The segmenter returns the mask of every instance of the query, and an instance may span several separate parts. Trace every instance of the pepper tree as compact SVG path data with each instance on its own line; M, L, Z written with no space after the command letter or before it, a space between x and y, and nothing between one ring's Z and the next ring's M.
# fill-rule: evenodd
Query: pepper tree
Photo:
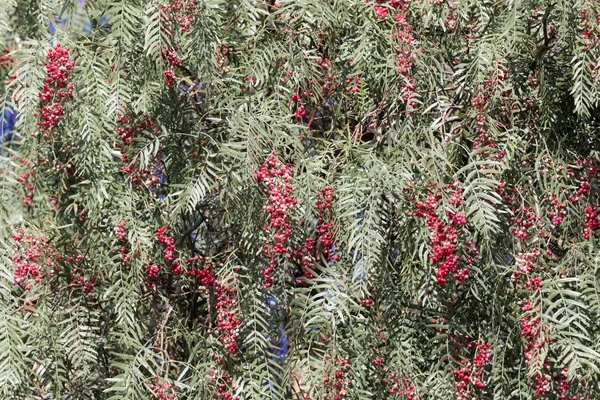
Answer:
M0 392L4 399L564 399L595 399L600 390L600 253L598 246L600 191L600 5L594 0L264 0L0 0L0 91L8 135L2 135L0 303Z

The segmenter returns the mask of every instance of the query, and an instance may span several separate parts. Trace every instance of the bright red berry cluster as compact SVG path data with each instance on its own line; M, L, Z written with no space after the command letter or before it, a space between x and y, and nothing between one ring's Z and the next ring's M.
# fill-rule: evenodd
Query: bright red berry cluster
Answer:
M152 393L152 400L178 400L173 388L175 386L171 383L159 378L158 376L155 376L154 379L156 383L151 382L148 385Z
M429 229L431 233L431 245L433 252L430 257L433 263L437 265L435 273L438 284L442 285L446 283L449 275L453 276L458 284L462 284L469 276L469 268L461 266L462 257L459 250L459 245L458 238L461 226L467 225L466 216L464 212L457 212L446 209L446 214L450 221L449 223L443 221L437 214L438 202L441 197L430 193L425 203L417 202L416 205L417 210L412 214L415 216L425 218ZM463 203L459 196L455 196L454 199L456 207ZM456 194L460 194L462 190L456 187ZM467 263L471 260L468 257Z
M165 234L165 232L171 228L167 225L166 225L159 228L156 233L156 237L159 242L165 246L162 252L164 259L170 264L172 271L175 275L182 275L184 271L180 263L176 260L175 249L175 239L172 237Z
M361 301L361 305L367 309L369 309L373 306L374 302L372 299L362 299Z
M151 264L147 264L144 268L144 272L146 273L147 280L146 285L149 288L154 287L155 284L159 276L160 272L160 267L155 264L149 263Z
M406 24L406 16L408 11L410 0L376 0L373 7L375 12L378 19L384 19L392 13L397 23L402 24Z
M14 263L14 285L17 285L27 290L30 290L44 279L51 279L56 277L61 264L70 264L69 268L62 269L70 271L68 286L82 288L87 293L92 293L97 282L97 277L86 277L86 272L82 265L83 256L79 254L75 254L67 255L59 253L50 243L48 239L45 235L26 232L21 229L16 229L12 236L15 243L14 253L8 257Z
M33 287L31 286L39 283L46 275L53 276L55 267L54 259L56 255L56 251L49 243L47 238L41 235L35 235L31 233L26 233L21 229L16 229L12 237L16 245L14 254L8 257L14 263L14 284L29 290Z
M589 239L593 234L596 230L600 229L600 221L598 215L598 209L595 207L588 204L585 209L585 218L584 222L585 226L583 236L585 239Z
M206 262L203 268L196 267L196 262L201 262L205 261L202 256L196 255L196 256L188 258L184 260L187 270L187 275L194 278L198 280L202 286L209 287L215 283L215 278L212 270L212 266L210 263Z
M73 85L70 81L70 75L76 63L70 59L69 53L69 49L61 47L59 42L54 47L50 48L48 52L45 65L46 71L43 88L39 93L39 97L41 101L41 107L37 114L39 119L37 124L41 131L49 131L57 124L59 120L64 114L63 102L73 98Z
M567 206L565 202L561 202L555 194L552 194L545 197L545 201L549 204L551 204L554 206L554 210L549 211L547 214L553 226L559 226L567 215Z
M552 341L548 334L550 331L550 326L544 326L539 315L541 310L535 308L533 303L529 300L524 300L522 307L523 315L521 319L521 334L525 341L524 351L525 361L525 365L532 365L532 368L539 371L534 376L533 386L537 397L544 397L550 392L551 384L550 364L547 358L540 356L543 352L547 351L546 346ZM531 362L535 360L535 365Z
M531 207L523 207L512 214L516 215L510 218L512 224L511 229L513 231L513 235L519 240L524 241L529 237L529 228L534 227L539 218L535 210Z
M290 100L295 104L295 111L294 116L297 121L301 121L307 114L306 106L310 104L310 103L314 97L314 93L305 91L304 91L299 94L294 93L290 96Z
M263 284L265 288L271 287L273 283L272 274L281 256L288 252L287 243L288 239L292 232L290 224L290 215L291 209L298 203L293 194L294 188L291 184L293 173L292 167L288 164L283 164L277 159L278 155L275 153L268 157L263 164L259 166L254 175L256 181L266 184L264 191L268 198L268 204L265 208L269 215L269 223L262 229L271 234L268 243L263 246L263 254L267 257L268 265L262 272L263 276Z
M182 62L176 52L178 47L173 48L175 49L170 50L164 49L162 52L163 57L166 61L169 66L168 68L164 70L165 82L166 86L169 87L173 86L175 81L175 68L182 65Z
M481 390L485 389L486 385L482 380L486 365L491 361L491 357L490 350L491 346L489 343L481 342L472 342L467 345L468 348L476 348L476 352L471 363L464 359L460 360L462 367L454 371L453 372L455 380L455 386L457 390L457 400L471 400L473 397L472 389Z

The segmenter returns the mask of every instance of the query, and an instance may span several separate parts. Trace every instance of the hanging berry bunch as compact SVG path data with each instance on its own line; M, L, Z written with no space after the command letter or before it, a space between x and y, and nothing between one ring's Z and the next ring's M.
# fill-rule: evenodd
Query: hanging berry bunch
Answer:
M269 215L269 223L262 229L270 234L266 244L263 247L263 253L267 259L268 265L262 272L263 276L262 278L264 287L269 289L273 284L273 279L272 275L282 256L288 253L287 241L292 232L290 211L296 206L297 201L293 194L294 188L291 184L293 173L292 167L288 164L283 164L277 158L278 154L274 153L266 159L263 165L259 166L255 173L255 180L260 183L265 183L264 193L268 196L268 204L264 207Z
M47 54L45 66L46 74L43 87L39 94L41 102L40 108L37 114L38 118L38 126L40 131L45 133L45 137L49 138L48 133L57 125L59 121L64 115L65 111L63 105L67 102L73 99L73 94L74 86L71 82L71 73L74 69L75 63L70 57L68 48L63 48L59 42L54 47L50 48Z
M144 168L140 166L137 158L142 147L136 139L157 135L158 129L156 122L147 116L141 116L129 113L117 115L117 132L121 141L114 144L121 152L121 156L122 164L120 169L125 176L129 177L132 184L137 185L142 183L149 189L155 189L159 186L162 176L160 172L163 162L158 155L154 159L155 164L154 168Z
M31 232L26 232L21 229L17 229L12 236L15 243L13 254L9 258L13 264L14 284L22 287L27 290L38 284L44 279L55 275L55 269L56 265L54 259L56 255L56 250L48 243L48 238L43 235L37 235Z
M439 216L437 212L441 196L430 193L425 202L417 202L413 215L419 218L425 218L430 232L430 244L432 251L429 259L436 265L435 276L438 284L443 285L447 282L449 276L453 277L459 286L469 277L469 270L468 265L473 262L473 258L470 254L477 255L477 249L473 248L470 241L460 242L461 231L463 227L467 225L466 212L445 209L446 220ZM461 193L462 189L454 184L450 184L446 187L451 191L450 203L457 208L462 205Z
M322 256L328 264L340 259L339 255L335 253L334 235L333 231L334 223L334 218L332 210L332 205L336 198L333 186L327 186L321 190L315 203L315 207L317 223L316 228L316 237L307 237L302 247L296 245L289 252L290 259L294 259L298 265L302 268L302 272L307 279L312 279L316 270L316 265L320 262ZM298 283L302 283L299 279Z

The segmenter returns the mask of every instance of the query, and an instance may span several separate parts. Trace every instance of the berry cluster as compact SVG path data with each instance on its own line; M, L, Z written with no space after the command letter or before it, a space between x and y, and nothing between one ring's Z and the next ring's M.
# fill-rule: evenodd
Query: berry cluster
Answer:
M325 71L325 74L323 75L321 89L321 94L322 98L326 98L329 96L330 92L335 86L335 80L332 71L332 65L327 57L326 59L319 51L319 53L322 57L320 61L321 62L317 61L322 69Z
M549 351L547 347L552 341L550 336L551 326L544 324L541 318L541 308L535 303L540 296L542 281L540 277L531 275L535 270L535 263L541 255L540 250L534 249L528 252L520 254L516 260L517 269L513 273L513 280L532 296L520 302L522 314L521 319L521 335L524 341L524 350L525 364L536 371L532 384L536 398L542 398L550 394L552 378L551 364L545 354ZM580 400L575 396L566 397L566 390L570 387L570 383L563 375L558 391L562 394L558 398L565 399Z
M170 265L172 270L175 275L182 275L184 271L180 263L176 261L175 248L175 240L172 236L165 235L165 232L170 229L170 226L166 225L159 228L156 233L156 237L159 242L165 246L162 252L164 258Z
M395 38L394 52L397 64L397 72L405 78L400 87L404 104L411 107L415 107L414 95L416 88L414 78L409 75L417 56L418 51L417 47L417 42L412 32L412 28L408 22L407 18L410 4L410 0L376 0L374 6L375 14L378 19L387 19L391 12L397 25L394 28L394 40Z
M392 396L397 395L403 396L407 400L419 400L419 397L415 394L416 386L411 380L409 376L400 374L395 370L391 370L381 357L377 357L371 362L376 372L375 377L377 384L371 388L374 391L381 387L385 387L387 392ZM376 349L372 348L373 353L377 353Z
M63 102L73 98L73 85L70 81L70 76L75 64L70 58L69 53L69 49L61 47L59 42L54 47L50 48L48 52L45 65L46 71L43 88L38 94L42 104L38 113L39 119L37 124L41 131L49 131L55 126L64 114Z
M64 270L70 270L70 280L67 286L74 287L82 287L86 293L92 293L97 282L97 277L85 278L85 271L81 266L83 256L78 254L70 255L65 255L60 253L51 245L46 237L40 234L26 233L21 229L17 229L12 236L15 243L14 254L8 257L14 264L14 284L28 290L46 278L54 278L59 270L60 263L68 263L72 265Z
M217 281L215 286L217 321L217 326L221 333L220 340L224 345L229 355L234 356L237 354L237 341L239 334L239 329L241 322L237 316L237 309L236 290L228 285Z
M374 302L374 300L370 299L362 299L361 301L361 305L367 309L369 309L373 306Z
M455 382L455 386L457 390L457 400L469 400L473 398L471 391L473 386L476 390L481 390L485 389L486 385L482 380L486 365L491 361L490 347L491 347L489 343L481 342L473 342L468 344L467 348L476 348L476 352L471 363L463 359L460 362L462 366L460 369L453 371Z
M67 262L73 264L71 271L71 279L70 286L83 286L85 292L89 294L93 292L97 279L96 277L93 277L88 280L85 276L85 269L81 267L81 263L83 259L83 255L71 255L64 257L60 254L54 259L57 261L62 261Z
M478 134L474 139L473 148L478 149L484 147L488 147L495 150L497 146L496 140L489 131L486 118L488 105L490 100L493 96L494 92L503 86L503 82L507 79L508 74L498 60L496 67L485 82L477 87L470 103L476 108L477 112L475 119L475 130ZM502 160L506 154L504 151L499 151L491 155L491 158L495 160ZM487 152L482 152L479 154L483 157L487 155ZM504 93L508 98L508 93Z
M176 396L173 389L174 385L161 379L157 376L154 377L156 383L149 383L148 386L152 393L152 400L177 400Z
M458 238L461 226L467 225L466 213L446 210L446 215L450 218L450 223L444 222L437 214L438 202L441 197L430 193L425 203L417 202L416 205L417 210L412 215L426 219L428 227L431 233L431 245L433 252L429 257L437 266L435 273L438 284L442 285L446 283L448 275L452 274L458 284L462 284L469 276L469 269L460 265L462 258L459 252L459 247ZM463 203L459 196L455 196L454 200L457 206ZM463 191L457 187L455 194L459 195ZM466 262L469 263L470 259L469 257Z
M581 20L582 36L585 43L584 50L587 51L594 48L598 44L599 38L597 32L600 25L600 14L591 9L586 10L580 10L579 15Z
M593 398L592 395L587 396L579 395L567 395L567 393L571 388L572 381L567 378L568 367L567 369L566 367L561 370L559 374L558 384L556 388L557 394L560 395L556 398L559 400L586 400L586 399L590 400ZM582 386L586 386L584 381Z
M585 239L589 239L593 235L594 231L600 229L600 221L598 216L598 212L597 208L592 206L588 204L585 209L585 218L584 222L585 226L583 236Z
M165 77L165 86L170 87L174 85L175 79L175 68L182 65L182 62L176 52L177 50L177 46L172 50L168 50L164 49L162 52L163 58L165 59L169 66L163 73Z
M121 241L125 241L127 238L127 232L125 228L126 221L120 221L116 226L114 232L115 230L115 236L117 240Z
M521 319L521 335L524 339L525 343L524 350L525 364L539 371L535 375L533 384L537 397L543 397L549 393L551 385L550 365L548 359L542 356L545 351L544 349L551 340L549 334L551 327L543 324L540 317L541 310L537 309L532 301L527 299L523 301L521 308L524 314Z
M268 204L265 208L269 215L269 223L262 229L266 232L272 233L268 242L263 247L263 253L266 257L268 261L268 266L262 271L263 277L263 284L265 288L270 288L273 283L272 274L280 257L288 252L287 245L287 241L292 232L290 225L290 211L298 203L293 194L295 188L290 184L293 174L293 168L288 164L281 164L277 158L278 154L274 153L265 160L264 164L259 166L254 175L255 180L266 185L264 191L268 198Z
M321 247L322 253L326 258L328 263L339 260L339 255L335 254L334 249L333 228L334 218L331 211L332 205L336 198L333 187L327 186L321 190L320 196L315 203L315 207L318 213L316 230L318 237L317 241Z
M485 82L477 88L475 93L471 100L472 105L476 107L480 115L486 111L490 99L494 91L499 90L503 83L507 79L508 75L500 61L496 61L496 66Z
M44 278L47 273L51 276L54 275L56 251L49 243L46 237L29 233L25 233L22 229L18 229L13 233L12 237L16 245L14 254L8 257L14 263L14 284L30 290L34 284L38 284ZM50 271L45 271L48 267Z
M153 189L158 187L161 179L159 171L162 165L162 160L157 156L155 159L156 164L153 169L147 168L142 168L130 161L130 157L140 150L133 146L135 139L142 133L147 132L156 135L158 132L158 125L149 117L138 117L130 113L126 113L117 115L117 132L121 140L121 143L116 143L115 147L121 149L121 156L123 164L120 170L131 178L131 182L136 185L142 182L149 188Z
M150 288L154 286L156 281L157 280L160 273L160 267L155 264L149 263L151 264L147 264L144 268L148 281L146 284L147 287Z
M187 275L196 279L200 282L202 286L209 287L215 283L215 279L214 275L212 271L212 265L207 262L202 269L194 266L195 262L200 262L204 261L203 256L196 255L196 256L185 259L184 262L187 268Z
M344 89L346 92L353 93L357 93L360 91L360 87L362 82L360 77L356 76L357 77L348 77L345 82L346 85Z
M395 371L392 371L388 376L384 378L383 383L389 385L390 385L389 394L393 396L398 395L403 396L404 399L409 400L419 400L419 396L415 393L416 387L414 383L411 380L409 376L403 376L399 374Z
M6 68L11 66L12 60L10 53L10 51L11 51L9 47L5 47L3 50L3 53L0 53L0 67L2 67Z
M447 14L444 20L444 24L448 32L452 32L456 29L457 20L459 15L457 9L457 2L451 0L446 2L446 1L442 2L447 6Z
M308 279L312 279L316 270L315 247L316 249L315 239L311 237L307 237L305 240L302 248L296 245L294 245L293 249L289 251L289 255L291 259L295 259L300 266L302 270L304 277ZM297 282L299 284L303 284L302 280L298 279Z
M407 77L413 66L413 64L416 59L416 54L414 48L416 44L416 40L412 34L412 28L405 24L401 29L397 29L396 35L397 43L396 48L397 70L398 74Z
M305 117L307 113L306 105L309 105L310 101L314 98L314 93L305 91L300 94L295 93L291 95L290 100L295 104L296 110L294 116L297 121L301 121Z
M408 376L405 376L401 384L395 383L390 390L390 394L394 394L398 393L399 395L404 396L406 400L419 400L419 397L415 393L415 385L409 380Z
M545 197L545 200L548 204L552 204L554 206L554 210L549 211L547 214L551 221L552 225L556 226L560 225L567 214L567 207L566 203L560 201L554 193L550 195Z
M529 275L532 271L534 267L536 260L540 257L541 253L536 249L531 250L531 251L519 254L516 258L516 263L517 269L513 272L512 276L516 283L519 283L521 280L521 276L525 276Z
M569 193L568 199L573 203L577 202L582 196L586 195L590 192L593 182L598 179L598 177L600 170L595 160L587 159L578 159L575 166L568 166L567 171L569 177L579 180L579 186L575 194Z
M189 33L192 26L198 14L198 0L171 0L168 4L161 6L163 19L162 24L175 26L185 33Z
M219 341L224 345L225 353L232 357L237 355L238 348L237 343L239 335L239 330L242 323L238 316L238 312L236 294L236 290L224 282L217 281L212 274L210 265L207 265L204 270L204 278L207 283L214 284L214 292L216 300L215 308L217 316L217 327L220 332ZM223 366L226 361L222 355L216 354L212 356L217 363L214 371L209 374L209 381L216 383L215 387L216 391L215 396L210 398L212 400L236 400L239 398L232 394L234 388L232 382L234 381L227 371L223 371Z
M412 33L412 27L406 22L405 13L397 13L396 18L400 27L395 28L395 33L396 43L394 48L396 56L397 67L397 71L404 79L400 86L400 91L402 95L402 100L404 104L412 108L417 104L414 100L416 88L414 77L409 74L417 57L418 52L416 48L417 42Z
M158 129L155 121L152 120L149 116L143 117L138 117L131 113L117 114L117 132L122 142L116 144L116 148L126 149L139 134L141 132L147 131L157 135Z
M217 63L218 69L222 74L226 74L229 70L228 63L228 58L229 54L233 52L232 48L225 44L222 44L217 46L215 57Z
M587 240L591 238L596 230L600 229L600 220L597 212L598 204L592 191L597 185L600 169L597 161L593 159L577 159L575 163L564 165L560 164L554 165L552 157L546 157L540 160L540 173L558 181L564 186L558 195L552 194L545 197L546 203L552 205L554 209L547 212L548 218L555 227L562 223L567 214L567 202L558 200L560 195L572 204L579 204L582 199L588 200L582 211L584 215L584 227L582 237ZM528 207L526 218L518 219L512 218L511 222L516 223L517 227L513 228L515 236L522 240L528 239L527 229L537 221L532 208ZM537 234L547 239L549 235L541 230ZM554 230L553 235L559 235L560 231ZM548 250L549 255L553 252ZM572 189L573 185L577 189ZM516 214L514 208L512 212Z
M352 385L352 381L344 375L351 369L348 358L339 357L333 372L333 379L326 377L324 378L324 382L330 394L324 398L326 400L344 400L346 397L347 388Z
M120 245L119 251L122 257L122 264L126 264L129 260L131 256L127 242L127 232L125 226L127 221L120 221L116 226L114 230L116 238Z
M334 251L335 247L332 230L333 228L334 218L331 210L332 204L335 199L334 189L330 185L321 190L315 204L315 208L317 212L316 239L312 237L306 237L302 248L296 245L289 252L290 259L295 259L302 269L304 276L308 279L312 279L316 270L316 264L322 255L328 263L336 261L340 258ZM303 283L299 279L298 284Z
M512 223L511 228L515 237L520 240L524 241L528 238L529 234L528 230L535 225L539 218L535 211L532 207L522 207L514 212L512 213L516 216L510 217L510 222Z
M238 397L231 394L234 388L233 385L233 380L227 371L223 371L220 377L217 377L215 372L211 372L209 376L209 382L218 382L216 385L216 397L211 397L210 400L238 400Z
M32 171L27 171L22 174L17 180L21 185L25 189L26 195L22 203L26 206L30 206L31 202L33 198L34 188L33 184L29 183L29 179L34 175L35 171L31 170Z
M389 0L389 2L386 0L376 0L373 6L377 19L386 19L390 15L390 11L395 15L395 19L398 24L406 24L406 17L408 10L410 0Z

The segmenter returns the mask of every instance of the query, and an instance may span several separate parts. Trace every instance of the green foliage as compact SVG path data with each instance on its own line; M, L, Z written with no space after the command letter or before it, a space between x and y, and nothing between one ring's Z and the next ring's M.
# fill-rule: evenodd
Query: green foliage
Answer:
M600 192L600 50L600 8L596 1L536 0L373 1L353 0L168 0L22 1L0 0L0 48L8 47L10 60L0 67L0 109L15 108L19 122L1 144L0 227L0 399L422 399L593 399L600 390L600 254L598 247ZM72 68L61 58L65 83L58 83L48 65L56 49L67 49ZM258 176L270 156L294 172L289 183L280 175ZM283 211L289 233L273 219L287 185L294 204ZM46 130L49 105L63 110ZM283 252L273 251L283 234ZM331 205L323 205L332 187Z

